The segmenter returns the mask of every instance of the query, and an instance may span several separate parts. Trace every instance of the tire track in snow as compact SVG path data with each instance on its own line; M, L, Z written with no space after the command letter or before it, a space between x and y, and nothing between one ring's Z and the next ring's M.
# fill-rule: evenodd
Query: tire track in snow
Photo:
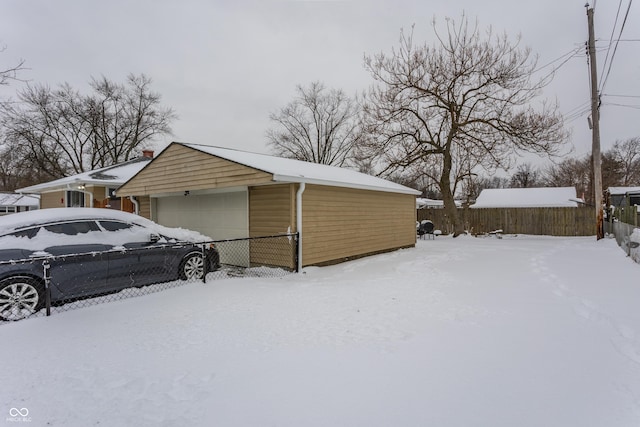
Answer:
M605 325L613 332L609 340L618 353L630 360L640 365L640 336L634 328L619 322L612 316L600 309L597 303L582 297L568 286L564 281L549 268L548 259L554 259L556 254L569 250L572 245L565 241L562 245L532 258L531 263L532 270L540 275L540 281L552 286L552 292L556 295L567 300L571 306L575 314L584 319Z

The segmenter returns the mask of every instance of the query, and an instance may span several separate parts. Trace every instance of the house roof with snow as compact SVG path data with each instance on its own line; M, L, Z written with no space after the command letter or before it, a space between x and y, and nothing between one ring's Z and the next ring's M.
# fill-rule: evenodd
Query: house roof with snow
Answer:
M362 173L350 169L267 155L243 151L234 149L195 144L179 143L172 143L185 146L223 159L259 170L273 175L273 182L291 182L343 187L410 194L419 195L419 191L387 180Z
M21 206L38 207L40 202L39 196L24 195L18 194L8 193L0 193L0 206L6 207L7 206Z
M624 195L628 192L637 193L635 192L640 192L640 187L636 186L629 187L625 187L619 186L621 187L609 187L607 188L607 192L611 195Z
M152 160L152 156L142 156L119 164L90 171L35 185L15 190L16 193L44 193L69 189L74 189L82 185L103 186L116 188L123 184L136 174L142 169Z
M575 187L556 187L554 188L518 188L496 189L486 189L482 190L475 203L471 208L521 208L544 207L577 207L582 200L577 198Z

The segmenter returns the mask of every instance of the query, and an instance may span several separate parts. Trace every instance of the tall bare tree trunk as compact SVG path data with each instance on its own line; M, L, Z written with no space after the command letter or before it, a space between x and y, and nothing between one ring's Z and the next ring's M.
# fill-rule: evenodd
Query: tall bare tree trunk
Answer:
M456 237L464 231L461 222L458 217L457 207L456 207L454 195L451 189L451 182L452 158L449 153L445 153L443 157L443 168L439 183L443 199L445 212L451 223L454 233L454 237Z

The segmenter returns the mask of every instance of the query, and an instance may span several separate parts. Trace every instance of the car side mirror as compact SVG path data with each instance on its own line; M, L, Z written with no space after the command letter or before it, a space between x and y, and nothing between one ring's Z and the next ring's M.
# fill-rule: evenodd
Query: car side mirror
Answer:
M160 236L156 234L150 234L150 240L149 238L150 243L155 243L159 241L160 240Z

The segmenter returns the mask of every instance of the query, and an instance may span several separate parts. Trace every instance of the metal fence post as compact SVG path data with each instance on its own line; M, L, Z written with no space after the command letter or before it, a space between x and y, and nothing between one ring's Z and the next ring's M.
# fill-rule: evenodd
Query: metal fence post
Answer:
M51 299L50 276L50 264L48 259L43 260L43 274L45 290L45 299L46 315L50 317L51 311Z
M202 244L201 248L202 252L203 268L203 274L202 281L205 285L206 284L206 280L208 261L206 255L206 244Z

